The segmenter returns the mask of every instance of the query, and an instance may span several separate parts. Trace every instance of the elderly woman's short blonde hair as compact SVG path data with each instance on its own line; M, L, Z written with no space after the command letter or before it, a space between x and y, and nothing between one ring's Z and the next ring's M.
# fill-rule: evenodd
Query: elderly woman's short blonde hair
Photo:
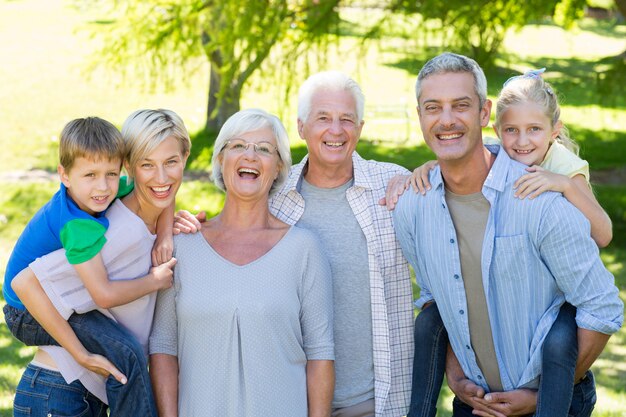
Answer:
M291 156L288 136L285 128L279 118L263 110L251 108L239 111L231 116L223 125L214 144L214 150L212 158L212 172L213 180L217 187L226 191L225 185L223 179L222 169L220 159L220 155L224 149L226 142L243 134L265 128L269 128L273 132L277 145L280 166L279 173L270 190L270 196L279 190L287 178L291 167Z
M160 145L163 141L169 137L174 137L179 143L181 154L185 157L189 155L191 144L190 138L187 130L181 118L174 112L170 110L162 109L153 110L149 109L142 109L134 112L127 118L122 127L122 133L126 146L125 159L128 165L128 174L131 179L133 177L135 168L139 162L144 159Z

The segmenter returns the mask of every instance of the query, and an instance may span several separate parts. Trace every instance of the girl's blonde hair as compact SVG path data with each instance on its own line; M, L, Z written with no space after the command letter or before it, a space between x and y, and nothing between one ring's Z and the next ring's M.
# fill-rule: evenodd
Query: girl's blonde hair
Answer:
M505 83L497 100L495 122L496 128L499 128L502 115L510 106L520 104L529 101L541 106L545 114L551 122L551 126L554 127L560 119L560 108L557 96L555 92L550 85L534 72L530 72L520 76L514 77ZM556 140L576 155L579 153L579 146L569 136L568 129L563 125L560 130Z

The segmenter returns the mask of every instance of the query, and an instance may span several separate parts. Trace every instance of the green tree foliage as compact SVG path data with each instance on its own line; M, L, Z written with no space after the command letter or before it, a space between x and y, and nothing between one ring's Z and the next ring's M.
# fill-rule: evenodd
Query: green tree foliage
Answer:
M164 86L186 79L193 71L205 71L210 81L207 97L207 130L217 131L228 117L239 109L241 95L255 72L262 71L266 77L279 77L287 95L291 92L293 76L302 72L296 67L297 57L322 53L331 33L339 31L339 9L344 6L382 12L383 20L358 23L365 39L379 34L385 17L403 15L416 27L411 36L416 32L435 34L441 41L442 48L458 51L474 57L485 67L491 64L500 48L507 30L521 27L531 21L553 16L560 25L575 20L584 8L585 0L452 0L374 0L370 1L332 0L112 0L105 1L85 0L79 4L105 8L98 14L108 18L93 32L101 41L102 48L95 54L96 64L108 64L118 70L134 73L130 79L143 79L152 84Z
M442 38L442 48L457 51L473 57L484 66L491 65L502 44L507 30L519 28L533 21L543 20L547 17L554 17L556 23L567 25L581 16L586 0L471 0L420 0L416 1L406 0L396 0L391 7L392 10L404 13L409 16L418 13L423 17L425 30L436 34Z
M133 71L156 83L166 84L180 81L180 77L203 68L202 61L207 59L210 64L210 84L207 103L207 129L217 131L228 117L239 110L241 93L253 73L261 68L289 64L338 23L337 6L340 0L202 0L113 0L108 2L95 2L99 6L106 5L107 26L96 29L95 36L101 38L103 47L95 54L96 64L104 63L124 71ZM269 63L268 55L278 47L282 58Z

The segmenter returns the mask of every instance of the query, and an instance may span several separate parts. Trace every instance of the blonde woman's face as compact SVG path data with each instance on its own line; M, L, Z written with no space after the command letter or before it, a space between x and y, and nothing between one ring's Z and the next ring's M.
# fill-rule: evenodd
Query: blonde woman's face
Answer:
M135 191L139 199L157 208L164 209L171 205L182 182L187 155L183 155L181 151L179 141L170 135L149 154L144 159L140 159L134 168Z

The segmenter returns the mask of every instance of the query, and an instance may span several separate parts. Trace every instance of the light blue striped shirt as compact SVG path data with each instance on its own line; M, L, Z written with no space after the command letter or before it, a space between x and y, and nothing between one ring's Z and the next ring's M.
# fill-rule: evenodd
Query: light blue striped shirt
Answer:
M524 387L536 388L541 370L541 350L544 339L556 318L560 307L565 300L577 307L576 321L579 327L607 334L615 333L622 325L624 309L612 276L602 264L597 246L591 238L589 221L559 193L547 192L534 199L519 199L514 197L513 182L525 173L526 166L512 160L497 146L486 146L497 157L483 185L482 192L491 205L482 247L482 275L501 380L506 391ZM404 192L393 214L396 233L405 255L414 268L422 293L416 305L421 308L425 302L435 299L448 333L451 345L459 360L466 377L488 390L471 345L467 313L467 306L455 229L447 206L441 173L438 167L429 174L432 190L424 196L411 192Z

